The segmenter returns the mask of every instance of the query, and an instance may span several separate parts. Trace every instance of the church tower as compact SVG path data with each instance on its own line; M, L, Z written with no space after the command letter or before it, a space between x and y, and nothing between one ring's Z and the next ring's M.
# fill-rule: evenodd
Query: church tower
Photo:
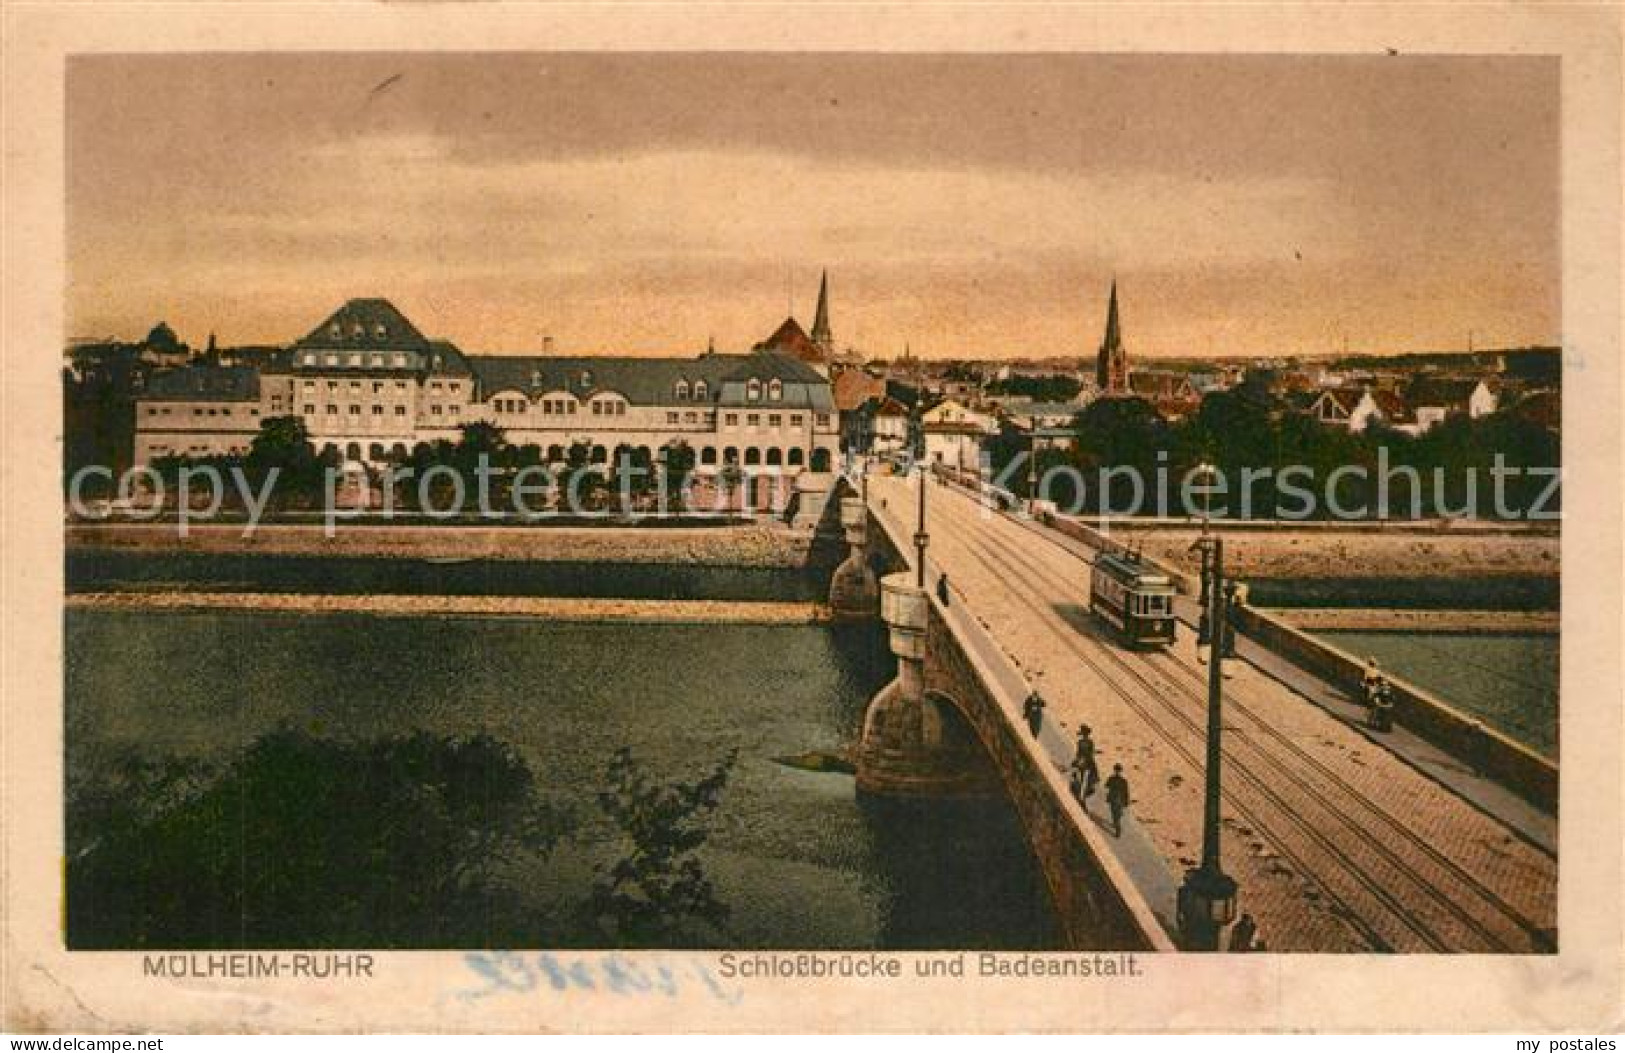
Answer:
M834 356L834 342L829 320L827 270L822 273L820 287L813 326L809 334L810 338L823 354L827 360Z
M1121 342L1118 301L1115 278L1112 283L1105 334L1097 357L1097 380L1101 395L1125 395L1130 393L1128 356Z

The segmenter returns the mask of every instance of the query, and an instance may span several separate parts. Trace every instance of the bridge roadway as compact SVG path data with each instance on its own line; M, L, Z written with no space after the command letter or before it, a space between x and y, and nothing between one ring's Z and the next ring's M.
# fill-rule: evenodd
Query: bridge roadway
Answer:
M1224 740L1223 865L1240 884L1239 909L1252 914L1270 951L1523 953L1551 949L1556 936L1556 857L1251 664L1227 661ZM1160 916L1172 916L1171 890L1200 856L1206 675L1188 630L1168 653L1128 651L1112 641L1088 610L1088 560L1075 543L1041 527L992 510L955 487L931 484L928 496L930 586L946 568L954 604L963 605L1043 694L1063 740L1049 749L1055 764L1064 764L1079 722L1091 725L1104 774L1120 762L1131 785L1132 803L1121 846L1129 854L1148 842L1167 872L1147 879L1144 863L1125 862ZM900 477L870 476L870 511L903 548L913 533L918 483Z

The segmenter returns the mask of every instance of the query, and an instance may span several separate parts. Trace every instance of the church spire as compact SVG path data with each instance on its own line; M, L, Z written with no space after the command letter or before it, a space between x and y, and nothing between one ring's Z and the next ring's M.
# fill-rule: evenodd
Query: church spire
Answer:
M1111 286L1105 334L1097 357L1097 380L1102 394L1125 394L1129 391L1127 353L1122 347L1116 282L1114 277Z
M814 343L827 354L833 353L833 338L829 322L827 270L822 273L814 321L809 337Z
M1111 285L1106 329L1103 344L1103 349L1109 351L1116 351L1121 349L1118 302L1116 281L1114 277Z

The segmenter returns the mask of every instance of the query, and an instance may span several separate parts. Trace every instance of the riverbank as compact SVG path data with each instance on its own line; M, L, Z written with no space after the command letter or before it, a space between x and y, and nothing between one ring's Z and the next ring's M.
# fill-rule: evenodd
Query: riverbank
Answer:
M403 616L518 617L570 623L714 624L789 625L828 622L828 609L813 603L697 600L655 600L555 597L408 595L331 595L241 592L95 592L70 594L65 601L68 608L187 611L232 610L265 613L356 613Z
M1360 608L1259 608L1306 631L1424 632L1496 635L1513 634L1557 634L1560 629L1560 614L1556 611L1442 610Z
M179 536L173 524L70 524L65 531L68 549L138 550L155 554L186 553L380 557L454 561L491 560L584 563L697 564L750 567L800 567L808 562L814 535L771 523L700 527L669 527L656 530L633 527L563 527L380 525L341 523L329 537L320 525L263 524L246 536L242 526L193 525L186 537Z
M1561 566L1561 539L1554 535L1489 533L1431 534L1314 530L1220 530L1216 532L1224 539L1226 572L1241 578L1439 578L1559 577ZM1114 541L1141 546L1144 553L1194 573L1200 562L1190 548L1200 535L1197 529L1148 531L1119 526L1110 534Z

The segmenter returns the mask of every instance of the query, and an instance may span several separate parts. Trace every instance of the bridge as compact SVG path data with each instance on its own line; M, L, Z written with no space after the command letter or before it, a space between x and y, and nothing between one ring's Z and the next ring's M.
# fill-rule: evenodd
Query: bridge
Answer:
M1000 784L1022 820L1070 946L1177 949L1175 894L1186 870L1198 864L1202 843L1207 671L1187 630L1167 652L1126 651L1089 612L1089 566L1096 549L1078 535L995 509L955 486L877 474L841 507L852 554L836 575L831 604L851 613L879 596L899 662L899 678L872 701L859 754L859 788L870 793L971 793ZM1225 665L1221 823L1224 870L1239 882L1238 909L1251 915L1270 951L1528 953L1556 950L1556 817L1413 734L1378 735L1365 730L1344 691L1252 639ZM1120 835L1114 836L1099 792L1081 806L1068 789L1066 776L1079 723L1090 724L1103 772L1121 763L1133 797ZM920 485L927 488L925 589L916 588L916 509ZM1039 735L1022 719L1022 701L1036 688L1048 703ZM877 584L865 571L876 563L897 571Z

